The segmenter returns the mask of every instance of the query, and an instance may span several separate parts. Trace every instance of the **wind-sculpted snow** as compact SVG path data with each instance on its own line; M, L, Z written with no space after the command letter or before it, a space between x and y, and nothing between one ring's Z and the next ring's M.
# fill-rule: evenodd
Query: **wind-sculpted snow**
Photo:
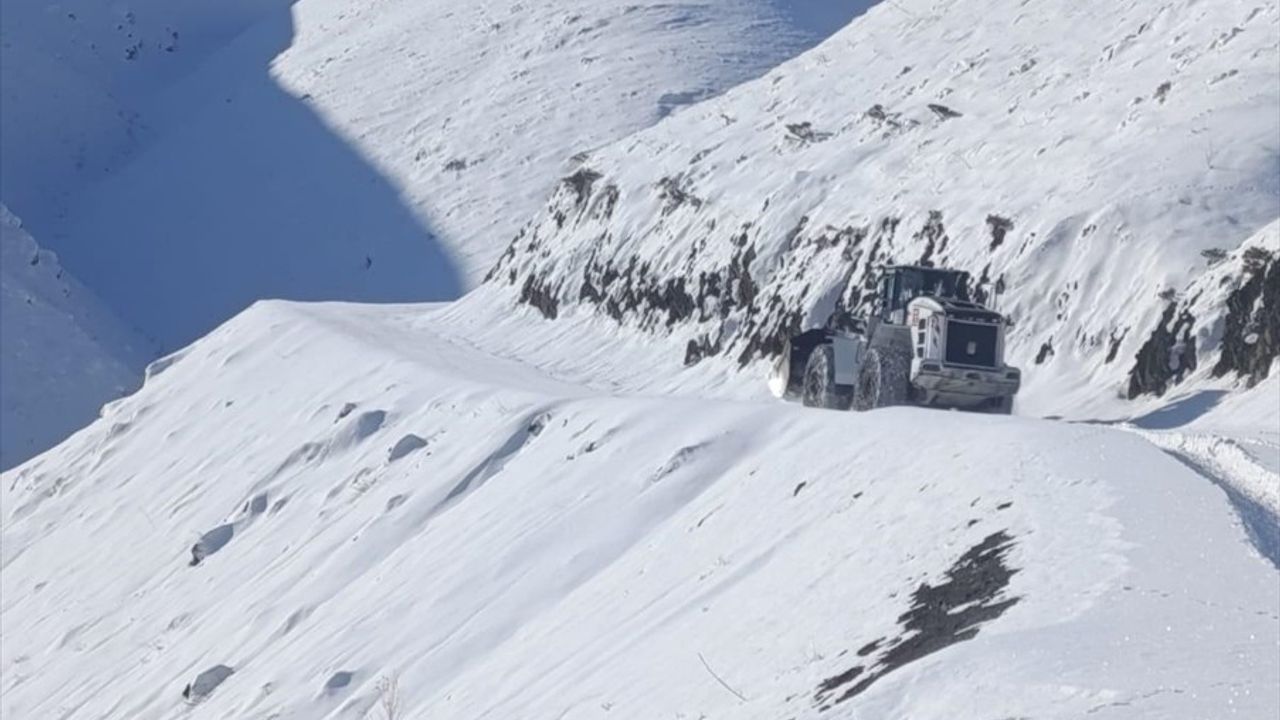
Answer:
M861 414L818 412L784 405L618 394L556 379L525 363L489 356L455 331L448 308L294 304L261 303L186 350L135 394L105 407L102 419L52 451L0 477L2 594L0 598L0 715L125 720L376 717L394 699L404 718L823 718L1164 717L1273 716L1280 691L1280 585L1221 490L1137 434L1109 427L900 408ZM558 353L591 357L592 339L559 343Z
M1011 316L1010 359L1026 370L1022 412L1110 412L1116 397L1165 392L1172 341L1142 348L1162 326L1170 336L1192 331L1168 311L1209 265L1226 256L1238 267L1246 240L1280 216L1280 151L1275 144L1279 13L1273 4L1242 0L1215 3L1059 2L905 0L878 6L827 42L765 76L618 143L580 157L540 215L520 231L490 274L491 298L528 305L550 320L597 315L654 336L683 362L746 367L778 355L787 336L837 319L866 300L876 266L892 262L953 266L973 273L973 293ZM1266 374L1275 354L1267 343L1243 350L1239 330L1229 330L1194 351L1218 376L1250 383ZM1265 268L1236 295L1204 294L1207 313L1253 324L1250 299L1264 293Z

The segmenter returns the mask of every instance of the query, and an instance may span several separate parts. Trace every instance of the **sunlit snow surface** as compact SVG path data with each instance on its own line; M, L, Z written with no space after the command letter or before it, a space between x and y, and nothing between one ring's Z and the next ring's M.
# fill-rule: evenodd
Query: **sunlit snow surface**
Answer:
M898 408L864 414L811 411L767 398L763 366L724 359L683 368L681 349L699 326L652 333L570 303L550 322L495 283L450 306L258 303L194 344L150 365L145 386L57 448L0 476L0 716L78 720L357 720L382 717L393 680L403 719L819 719L1266 718L1280 711L1280 580L1275 534L1280 465L1275 376L1253 387L1200 373L1163 398L1124 402L1113 393L1124 369L1098 360L1087 339L1028 372L1020 413L1064 416L1075 422ZM1262 227L1277 215L1267 122L1274 5L1180 3L1190 14L1105 2L1116 22L1099 24L1081 9L1067 27L1000 0L998 23L916 0L896 0L763 81L683 111L643 91L634 107L606 94L566 110L574 85L508 82L508 72L591 83L590 48L654 48L658 36L702 58L727 55L725 44L697 45L698 23L644 24L597 46L573 29L630 22L626 3L585 3L579 19L562 4L527 2L509 15L475 4L303 1L286 20L297 41L248 86L228 58L213 57L187 89L229 91L195 120L90 194L66 225L88 231L113 218L159 242L188 207L211 258L259 279L293 258L358 276L412 278L415 265L361 255L348 266L344 242L315 240L316 255L240 254L274 235L249 232L298 215L296 230L366 228L329 204L354 177L377 237L431 215L465 266L507 243L525 202L554 185L563 155L538 155L557 143L515 142L536 130L576 151L606 139L516 108L554 110L572 121L607 107L614 130L669 115L656 129L588 156L632 193L608 228L572 221L543 251L575 280L591 250L633 249L660 265L707 217L660 212L663 173L683 173L724 232L775 207L755 228L775 245L813 208L812 228L851 222L864 196L896 213L924 213L945 190L955 260L1005 263L1021 359L1047 336L1149 327L1157 289L1210 286L1194 307L1211 317L1222 289L1198 251L1274 242ZM254 134L252 146L195 143L210 132L254 128L243 99L265 100L352 175L272 162L300 149ZM170 308L221 318L245 297L194 293L216 264L181 255L201 269L148 289L173 307L132 298L156 321L195 334ZM180 159L252 161L251 173L193 174L196 191L163 183ZM619 56L637 77L697 77L686 57ZM1009 207L1019 232L1046 231L990 251L985 214ZM234 47L255 63L277 52L279 25L258 26ZM876 102L918 125L885 138L864 113ZM954 90L941 102L964 118L927 109L943 75L962 89L998 85L1006 97ZM305 179L291 206L258 202L254 187L293 188L286 166ZM1111 89L1080 98L1079 124L1058 117L1084 75ZM631 3L660 21L708 13L707 6ZM1158 102L1144 62L1186 68ZM429 49L401 44L413 27L440 28ZM1008 168L994 185L968 181L967 166ZM412 215L385 215L388 188L403 191ZM1085 278L1064 312L1049 290ZM225 207L195 201L229 177ZM1178 145L1151 145L1151 131L1186 130ZM783 26L733 18L747 38ZM140 191L155 215L129 215L130 192ZM1203 127L1228 128L1205 159ZM805 288L781 274L775 288L792 299ZM1044 41L1051 54L1016 45L1021 32ZM813 253L808 277L837 266ZM778 18L788 3L750 4ZM1095 149L1104 140L1118 149L1108 164ZM487 152L522 169L502 175ZM895 43L914 53L904 74ZM984 37L1004 50L978 57ZM926 244L905 232L901 252ZM493 135L494 116L517 122ZM1122 347L1132 357L1141 328Z
M1216 486L1133 432L1109 427L909 409L843 414L761 403L612 395L474 350L433 308L263 303L153 369L142 392L111 405L90 429L3 478L3 713L14 718L376 718L380 678L396 677L406 718L894 717L1269 717L1280 693L1280 591L1275 567L1257 551L1232 504ZM234 670L208 694L186 708L183 687L219 664Z

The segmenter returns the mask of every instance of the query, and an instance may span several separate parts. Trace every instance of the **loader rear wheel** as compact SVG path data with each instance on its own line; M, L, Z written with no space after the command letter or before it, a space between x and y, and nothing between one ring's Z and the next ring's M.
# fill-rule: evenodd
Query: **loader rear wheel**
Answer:
M906 354L883 348L873 348L867 352L859 374L854 401L855 409L863 411L872 409L906 404L908 400L908 389L909 359Z
M1002 396L988 401L982 410L988 414L1007 415L1012 414L1013 396Z
M839 410L848 410L852 403L853 395L853 386L837 384L835 377L834 348L830 345L824 344L813 349L806 364L804 376L802 401L805 406L809 407Z

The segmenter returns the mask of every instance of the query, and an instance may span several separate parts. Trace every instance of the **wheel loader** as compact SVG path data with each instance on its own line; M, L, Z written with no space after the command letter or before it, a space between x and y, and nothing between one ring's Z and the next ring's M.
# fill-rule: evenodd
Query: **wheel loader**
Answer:
M897 405L929 406L1009 414L1021 382L1021 371L1004 363L1005 334L1011 323L1005 316L971 300L969 275L961 271L928 267L900 265L881 269L875 295L858 316L832 317L825 327L813 329L791 338L773 369L769 387L777 397L801 400L805 406L841 410L864 410Z

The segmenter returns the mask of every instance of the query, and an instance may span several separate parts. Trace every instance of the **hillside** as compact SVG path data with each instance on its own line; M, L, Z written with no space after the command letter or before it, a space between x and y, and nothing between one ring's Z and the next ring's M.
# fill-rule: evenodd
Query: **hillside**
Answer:
M1274 3L1080 0L726 0L716 3L603 0L297 0L34 6L3 1L5 86L66 77L68 117L38 123L57 93L2 105L6 164L16 121L51 163L4 177L42 223L30 233L4 210L4 442L12 399L85 421L143 363L123 316L173 351L146 365L140 390L106 403L89 426L0 477L0 717L72 720L928 720L1270 718L1280 715L1280 53L1280 11ZM771 398L763 380L787 336L861 308L878 267L898 261L969 269L977 296L1012 317L1009 352L1026 380L1011 416L901 407L858 413L814 410ZM61 258L104 298L101 305L58 264ZM96 125L105 102L124 124ZM86 407L45 406L63 393Z
M8 469L52 447L72 432L96 418L100 405L135 390L142 380L137 368L150 359L148 345L107 310L92 293L60 267L57 256L40 248L6 206L0 203L0 440L0 469Z
M52 9L6 1L4 10L2 130L6 198L45 242L120 315L172 350L191 341L260 297L386 301L453 299L481 278L516 228L542 204L568 158L641 129L684 106L754 77L823 38L868 2L729 0L716 6L623 0L441 2L320 0L178 4L139 0L114 5L72 0Z
M761 78L580 159L540 215L518 232L483 288L458 315L485 314L498 324L513 303L598 337L629 336L663 347L665 365L710 365L711 376L744 369L759 376L788 336L861 304L876 266L887 262L933 263L971 271L977 294L1013 317L1009 352L1028 380L1018 405L1024 414L1123 417L1136 413L1130 399L1253 385L1269 373L1279 352L1280 155L1275 108L1280 102L1277 7L1243 0L1214 3L1047 2L1032 9L1016 0L905 0L878 6L827 42Z
M1268 717L1280 690L1277 560L1238 518L1256 512L1144 438L1122 429L906 409L858 415L763 404L614 396L549 377L531 366L487 356L441 330L439 307L260 304L188 349L153 365L143 390L106 408L104 418L57 449L3 476L4 527L0 709L5 716L151 720L379 718L393 686L403 718L787 717L1052 718Z

